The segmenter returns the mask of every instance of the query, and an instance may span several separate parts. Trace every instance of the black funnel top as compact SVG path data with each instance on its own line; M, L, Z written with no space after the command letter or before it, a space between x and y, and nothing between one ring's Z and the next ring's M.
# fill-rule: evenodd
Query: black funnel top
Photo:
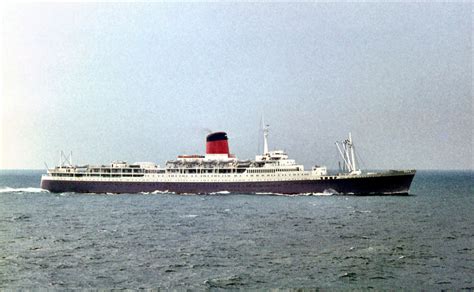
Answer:
M228 140L227 135L225 132L216 132L208 135L206 139L207 142L214 141Z

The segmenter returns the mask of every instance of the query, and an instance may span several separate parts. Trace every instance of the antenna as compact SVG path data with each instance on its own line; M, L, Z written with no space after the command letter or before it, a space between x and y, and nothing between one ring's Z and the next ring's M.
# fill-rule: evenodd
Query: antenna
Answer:
M265 125L263 117L262 118L262 123L264 138L264 154L267 154L269 152L268 145L268 139L269 129L269 125Z

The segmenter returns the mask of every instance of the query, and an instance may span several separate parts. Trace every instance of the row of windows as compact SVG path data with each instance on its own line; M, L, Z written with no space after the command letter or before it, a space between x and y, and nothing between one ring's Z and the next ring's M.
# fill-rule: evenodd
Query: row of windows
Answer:
M130 174L120 173L116 174L112 173L100 173L95 174L91 173L52 173L52 176L67 177L143 177L145 174ZM182 174L171 174L170 177L231 177L231 174L224 175L220 174L206 175ZM275 174L255 174L256 177L272 177L276 176ZM295 176L299 174L294 173L292 174L282 174L278 176ZM242 175L233 174L233 177L239 177ZM254 177L254 174L250 174L249 177ZM164 174L158 176L162 177L165 176Z
M167 169L167 172L170 173L185 173L189 174L198 173L219 173L223 174L228 173L241 173L245 172L245 169L240 169L236 168L238 169Z
M144 174L108 174L100 173L102 174L80 173L52 173L51 176L66 177L144 177ZM243 177L240 175L234 174L220 175L216 174L210 175L183 174L172 174L168 176L171 177L228 177ZM278 175L272 174L250 174L249 177L270 177L281 176L279 177L286 176L299 176L302 174L295 173L290 174L282 174ZM322 180L336 179L336 177L330 177L321 177ZM162 174L158 177L166 177L166 175ZM309 175L308 173L304 173L305 176Z
M297 167L293 169L250 169L246 172L251 173L273 173L280 172L295 171L299 171L300 169L301 168Z
M196 173L218 173L222 174L229 173L243 173L247 170L247 173L272 173L283 172L294 171L298 171L301 169L298 167L296 168L290 169L241 169L237 168L229 169L167 169L168 174L169 173L187 173L191 174Z
M142 173L143 169L122 168L94 168L89 170L91 171L89 172L96 173Z
M75 173L69 172L71 173L51 173L52 176L63 177L142 177L145 175L141 173L131 174L122 173L124 174L116 173L118 174L112 173Z
M108 175L112 173L115 174L127 174L150 173L170 173L191 174L214 173L224 174L229 173L243 173L247 171L247 173L275 173L293 171L298 171L301 169L299 167L291 169L250 169L240 168L218 169L166 169L166 171L163 169L142 169L120 168L93 168L85 173L91 173L94 175L99 175L104 174ZM67 173L74 173L74 171L67 171Z

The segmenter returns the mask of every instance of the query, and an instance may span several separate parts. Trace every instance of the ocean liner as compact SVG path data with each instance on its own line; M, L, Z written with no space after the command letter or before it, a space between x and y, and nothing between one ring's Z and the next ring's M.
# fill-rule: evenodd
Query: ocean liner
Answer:
M228 138L226 132L213 132L206 137L206 155L180 155L174 160L167 161L165 167L161 167L154 163L146 162L129 164L123 161L116 161L106 165L72 165L72 154L66 158L62 152L59 166L48 170L41 178L41 188L54 192L109 193L140 193L165 192L198 194L221 193L286 194L308 194L321 193L367 195L382 194L408 194L410 186L415 174L416 170L394 170L382 172L363 172L357 168L352 137L340 142L335 142L342 159L339 172L329 173L326 167L317 165L306 171L303 165L297 163L281 150L269 151L268 144L269 129L267 125L263 130L264 141L263 154L255 156L255 160L240 160L229 151Z

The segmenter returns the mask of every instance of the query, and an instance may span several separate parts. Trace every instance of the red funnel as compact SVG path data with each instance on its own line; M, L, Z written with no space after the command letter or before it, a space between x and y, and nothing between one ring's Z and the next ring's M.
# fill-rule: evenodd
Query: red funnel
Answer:
M224 132L216 132L208 135L206 139L206 154L225 154L229 155L229 151L227 134Z

